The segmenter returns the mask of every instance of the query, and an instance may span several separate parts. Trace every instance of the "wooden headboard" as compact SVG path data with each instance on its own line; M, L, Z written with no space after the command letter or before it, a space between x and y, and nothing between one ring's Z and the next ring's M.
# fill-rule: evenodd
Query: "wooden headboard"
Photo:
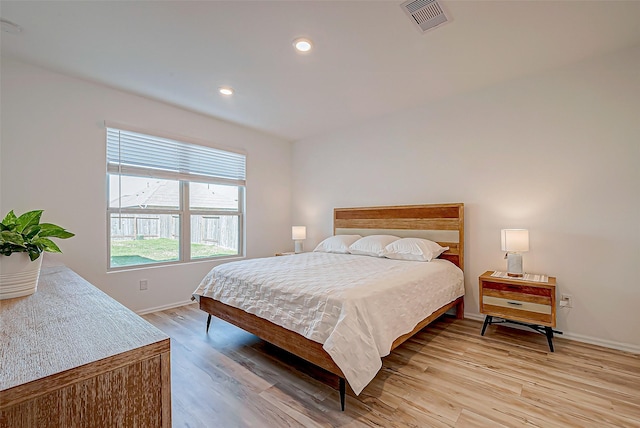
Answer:
M451 261L464 271L464 203L453 203L451 204L439 204L346 208L334 208L334 234L359 234L363 236L378 234L386 234L404 237L412 237L429 239L450 248L439 257Z

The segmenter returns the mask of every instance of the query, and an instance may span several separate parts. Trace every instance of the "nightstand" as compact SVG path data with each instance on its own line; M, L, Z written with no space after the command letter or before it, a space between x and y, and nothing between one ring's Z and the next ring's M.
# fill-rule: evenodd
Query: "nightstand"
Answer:
M556 277L547 277L545 281L536 281L528 279L508 278L491 276L495 271L487 271L479 277L480 312L486 315L481 334L483 336L488 325L500 323L511 323L525 326L545 335L548 341L550 351L554 353L553 342L553 333L563 334L553 329L556 325ZM496 322L493 317L502 318Z
M276 255L274 256L283 256L294 255L297 253L293 252L279 252L274 254Z

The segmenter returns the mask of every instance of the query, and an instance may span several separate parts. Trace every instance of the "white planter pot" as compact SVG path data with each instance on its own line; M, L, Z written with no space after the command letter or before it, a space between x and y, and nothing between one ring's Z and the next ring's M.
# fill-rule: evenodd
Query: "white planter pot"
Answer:
M0 300L30 295L35 293L41 268L43 258L42 254L36 261L31 261L27 253L14 253L9 256L0 255Z

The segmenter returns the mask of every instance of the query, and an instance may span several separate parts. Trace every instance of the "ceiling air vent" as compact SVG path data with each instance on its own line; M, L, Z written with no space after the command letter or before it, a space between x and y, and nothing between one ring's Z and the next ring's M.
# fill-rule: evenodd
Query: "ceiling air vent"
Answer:
M449 21L448 18L438 1L434 0L409 0L401 5L403 9L420 28L421 32L425 32Z

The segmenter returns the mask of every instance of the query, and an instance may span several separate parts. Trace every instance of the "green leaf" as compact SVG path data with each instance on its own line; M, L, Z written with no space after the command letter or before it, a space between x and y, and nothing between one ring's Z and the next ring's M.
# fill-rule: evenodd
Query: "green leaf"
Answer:
M43 250L44 251L57 253L61 253L62 251L60 249L54 242L47 238L43 238L41 237L33 240L33 244L37 246Z
M18 217L16 222L17 224L17 231L22 233L24 229L30 226L39 224L40 220L43 210L35 210L33 211L27 212Z
M6 243L8 244L4 244L0 245L0 253L3 255L8 256L12 254L13 253L17 253L28 252L28 250L26 246L18 246L11 244Z
M24 239L21 234L15 232L9 231L2 231L0 234L0 244L4 244L6 243L11 244L16 246L25 247L25 243Z
M16 225L17 219L12 209L5 217L2 222L2 225L10 229L14 226Z
M28 253L31 261L33 261L37 259L39 257L41 253L37 251L29 251Z
M66 239L75 236L73 233L67 231L63 228L59 226L47 223L43 223L39 225L41 229L38 237L54 237L62 239Z
M41 225L31 225L23 230L22 234L27 240L32 239L39 233L41 229Z

